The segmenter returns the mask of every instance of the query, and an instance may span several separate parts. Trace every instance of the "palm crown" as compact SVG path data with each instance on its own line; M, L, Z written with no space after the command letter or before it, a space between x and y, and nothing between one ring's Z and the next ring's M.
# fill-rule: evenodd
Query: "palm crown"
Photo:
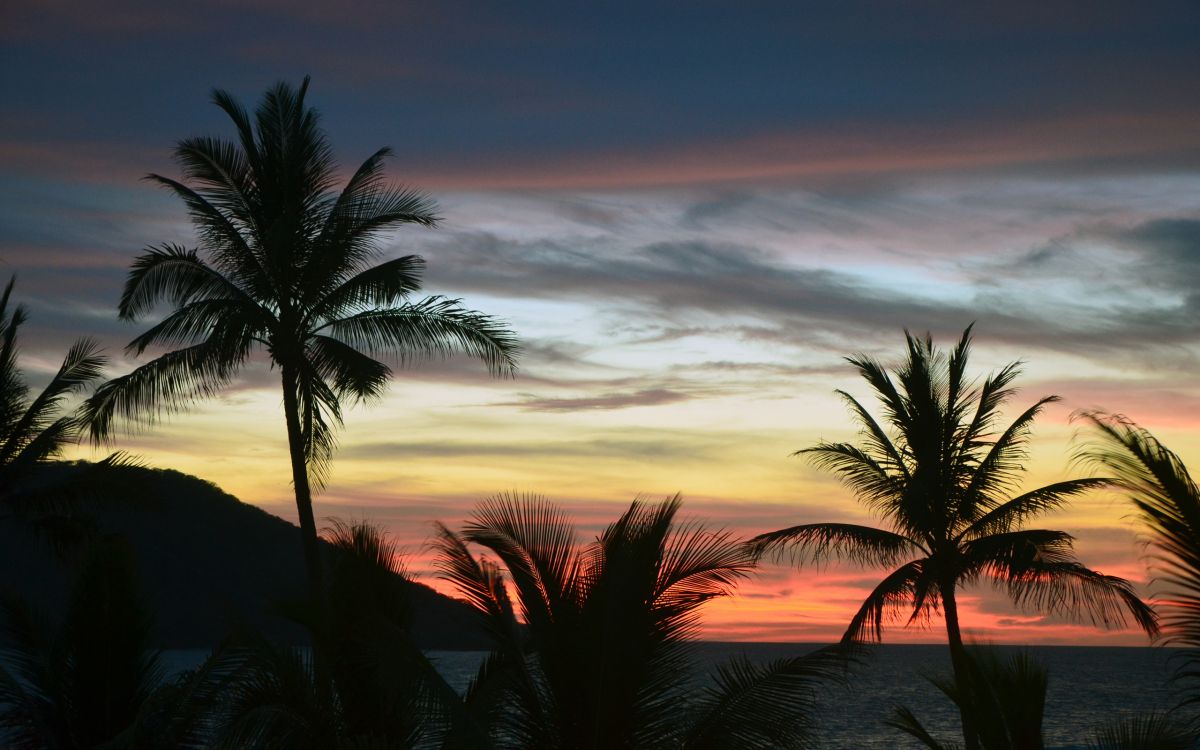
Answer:
M137 320L164 302L174 311L131 342L128 349L138 355L155 346L170 351L101 387L90 402L89 415L94 437L108 439L118 417L149 424L161 413L212 395L230 383L256 350L263 350L280 373L299 513L311 578L317 552L309 482L322 483L334 451L334 429L342 423L341 401L379 397L392 373L378 357L387 354L403 363L418 356L442 356L458 349L483 360L496 375L513 374L517 347L512 333L498 320L463 308L458 300L436 297L410 299L421 288L422 259L407 255L373 265L380 253L379 242L385 232L403 224L436 225L434 203L420 192L387 186L382 168L389 149L381 149L363 162L340 191L334 191L337 174L329 140L319 126L317 113L305 105L308 78L297 91L282 82L267 92L252 118L227 92L215 91L213 100L235 124L237 141L201 137L182 140L174 151L184 179L148 176L184 201L199 240L199 250L169 244L146 251L133 264L118 307L122 319Z
M838 669L840 653L822 652L760 665L739 659L720 668L699 700L688 700L689 643L697 633L699 607L715 597L727 595L753 564L747 549L728 534L678 522L679 496L658 504L636 502L588 546L577 545L574 528L557 508L540 498L505 495L481 505L460 534L439 525L438 547L441 572L481 614L497 645L465 696L469 712L493 719L500 746L560 748L760 748L796 746L805 739L815 685ZM498 557L499 564L473 555L468 544L480 545Z
M1055 396L1042 397L1005 427L999 410L1013 396L1020 363L1010 363L977 385L965 377L972 335L969 327L949 355L935 348L930 337L918 338L906 333L907 359L892 375L880 362L861 354L848 360L870 385L882 406L882 423L850 394L839 391L862 430L862 444L824 442L798 452L837 474L888 527L884 528L842 523L808 523L760 535L752 540L758 551L793 552L796 564L840 558L866 565L893 568L853 615L843 640L880 639L885 618L907 608L910 622L923 620L939 609L943 612L956 674L965 680L963 646L956 597L958 587L988 579L1024 608L1086 619L1105 626L1125 624L1128 616L1149 633L1157 632L1155 615L1125 580L1086 568L1073 554L1073 537L1065 531L1023 528L1030 519L1063 506L1071 498L1107 482L1101 479L1066 480L1014 495L1023 472L1030 427L1044 406L1057 400ZM975 745L967 727L968 748Z

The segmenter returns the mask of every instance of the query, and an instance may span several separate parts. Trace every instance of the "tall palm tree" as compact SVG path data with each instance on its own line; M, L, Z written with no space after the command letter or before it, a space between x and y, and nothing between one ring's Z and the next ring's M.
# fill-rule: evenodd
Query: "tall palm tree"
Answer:
M379 398L393 373L378 356L389 355L401 362L460 350L483 360L495 375L513 374L518 345L511 331L494 318L463 308L459 301L436 296L413 300L421 285L422 259L410 255L375 264L383 234L405 223L431 227L438 223L435 204L421 192L387 186L383 172L386 147L367 158L339 192L331 145L315 111L304 104L309 78L296 90L282 81L268 91L252 117L229 93L217 90L212 99L234 123L237 140L200 137L181 140L173 153L183 172L182 181L154 174L147 177L183 200L198 237L198 250L168 244L147 251L134 261L118 307L121 319L138 320L163 302L175 308L167 317L133 340L127 349L139 355L152 347L179 347L102 386L88 404L94 439L108 440L116 417L151 424L161 413L219 393L260 348L280 374L293 481L310 587L319 590L318 540L312 505L312 487L321 485L331 462L343 401Z
M48 541L60 546L76 535L78 528L62 493L51 494L39 491L25 482L40 463L59 456L64 448L79 439L83 426L79 413L62 413L66 400L99 378L106 363L94 341L80 339L72 345L58 370L43 389L30 399L31 390L18 367L18 331L28 317L22 305L9 309L15 281L13 276L0 294L0 512L5 517L17 518L48 534Z
M839 654L822 652L761 665L739 659L719 669L711 686L703 690L689 684L689 647L698 629L698 610L707 600L726 595L753 563L747 549L727 534L675 521L681 503L677 496L657 505L635 502L591 544L579 546L573 526L559 510L541 498L503 495L481 504L460 534L440 525L436 542L441 572L479 612L496 645L466 693L467 708L480 723L491 722L497 746L552 748L752 748L797 747L805 742L814 687L837 670ZM469 545L479 545L496 556L498 563L473 554Z
M957 683L969 680L956 595L960 587L986 579L1007 592L1019 607L1083 618L1104 626L1124 624L1128 613L1148 634L1158 631L1153 611L1139 599L1128 581L1086 568L1073 553L1073 537L1064 531L1022 528L1033 517L1062 507L1069 499L1104 483L1098 479L1077 479L1055 483L1012 496L1023 470L1030 425L1045 405L1058 400L1052 395L1038 400L1004 428L1000 424L1000 409L1013 394L1012 383L1019 373L1019 363L1011 363L977 384L965 377L972 333L969 326L949 355L935 348L929 335L922 339L906 333L907 359L891 375L881 363L863 354L847 360L869 384L882 405L882 425L857 399L839 390L863 433L862 444L824 442L798 452L837 474L888 527L882 528L842 523L809 523L762 534L751 541L760 552L791 553L797 565L837 559L893 569L869 595L848 624L843 640L881 639L884 618L893 611L911 607L910 624L942 610ZM977 739L968 715L963 716L967 748L977 748Z
M1166 643L1178 647L1175 675L1177 684L1185 691L1185 704L1200 703L1200 490L1180 457L1147 431L1121 416L1086 411L1081 416L1094 427L1095 439L1081 447L1077 457L1087 462L1098 463L1113 473L1118 486L1128 492L1141 523L1148 532L1151 571L1155 574L1156 607L1162 615Z

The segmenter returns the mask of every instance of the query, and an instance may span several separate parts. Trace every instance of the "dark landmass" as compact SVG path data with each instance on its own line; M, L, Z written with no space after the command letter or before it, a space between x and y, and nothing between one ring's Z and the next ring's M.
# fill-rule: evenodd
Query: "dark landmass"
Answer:
M117 533L127 538L138 552L142 585L151 606L162 648L211 648L236 627L250 625L285 643L304 643L302 630L275 613L279 602L301 598L305 588L299 531L297 526L237 499L214 484L176 471L125 466L107 467L82 463L49 464L37 479L40 488L52 491L74 485L84 475L88 489L67 491L79 494L79 511L93 520L101 533ZM61 612L70 578L69 566L54 558L42 541L14 521L3 520L0 529L0 588L28 598L50 614ZM457 650L486 649L490 645L469 606L413 582L414 637L421 648Z

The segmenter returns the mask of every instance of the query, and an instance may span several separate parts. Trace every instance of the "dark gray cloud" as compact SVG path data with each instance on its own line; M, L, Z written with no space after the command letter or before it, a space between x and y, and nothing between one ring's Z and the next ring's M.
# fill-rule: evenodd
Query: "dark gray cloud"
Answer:
M1193 315L1200 311L1200 218L1166 218L1148 221L1113 233L1115 239L1140 256L1139 266L1144 278L1164 289L1175 291L1184 297L1184 311Z
M891 341L901 327L953 336L971 322L990 340L1102 357L1116 350L1147 352L1158 346L1190 345L1200 340L1189 301L1180 305L1169 300L1145 306L1097 295L1071 300L1031 298L1010 284L978 283L970 301L936 300L841 271L786 265L762 250L742 245L694 240L656 243L625 250L609 240L543 240L519 242L484 233L463 233L431 252L437 259L430 281L438 286L508 296L525 296L569 300L589 300L642 325L647 344L694 335L743 335L799 345L824 344L841 353L862 347L861 342ZM1158 241L1184 242L1189 235L1173 224L1170 231L1152 235ZM1042 248L1024 257L1023 263L1037 265L1058 251ZM1183 254L1173 270L1182 278L1191 278L1179 264L1191 257Z
M591 396L572 398L558 398L527 394L523 395L516 401L498 403L497 406L515 406L527 411L542 412L568 412L621 409L642 406L654 406L685 401L695 397L691 394L664 388L654 388L624 393L605 393Z
M700 439L657 435L652 439L639 439L597 438L563 441L530 441L518 443L456 441L424 442L378 442L350 445L338 452L341 458L357 460L370 460L383 459L401 461L413 457L488 458L512 456L531 456L552 458L607 457L648 461L663 460L708 460L718 453L719 446Z

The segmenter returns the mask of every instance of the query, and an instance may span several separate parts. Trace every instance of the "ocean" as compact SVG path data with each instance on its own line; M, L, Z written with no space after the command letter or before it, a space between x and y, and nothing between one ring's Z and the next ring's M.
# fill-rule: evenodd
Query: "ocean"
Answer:
M936 738L959 742L957 714L951 702L924 678L928 675L948 675L951 669L946 645L884 645L871 647L841 685L831 684L818 698L817 746L831 750L875 748L921 748L921 744L883 723L899 705L908 706ZM1167 682L1170 650L1151 648L1037 646L999 648L1003 652L1028 651L1047 666L1050 673L1043 731L1047 747L1059 750L1082 749L1104 723L1126 716L1170 707L1176 699ZM818 647L814 644L706 643L697 644L695 679L703 679L711 667L741 652L753 660L767 660L804 653ZM449 683L460 691L466 687L486 653L476 651L435 651L428 653ZM206 655L198 651L170 651L162 655L170 672L196 666Z
M820 747L835 750L862 748L923 748L915 740L883 723L899 705L907 705L936 738L960 742L956 710L947 698L925 679L925 675L949 674L951 667L946 645L883 645L872 647L842 685L832 685L819 697L817 738ZM1043 728L1047 747L1063 750L1085 747L1097 729L1115 718L1170 707L1176 701L1167 683L1169 650L1150 648L1035 646L1027 647L1000 647L1001 652L1027 651L1047 665L1049 672L1047 701ZM740 652L755 661L796 655L818 647L812 644L704 643L697 645L697 676L701 679L711 667ZM479 652L431 652L430 656L450 684L461 691L466 686L485 654Z

